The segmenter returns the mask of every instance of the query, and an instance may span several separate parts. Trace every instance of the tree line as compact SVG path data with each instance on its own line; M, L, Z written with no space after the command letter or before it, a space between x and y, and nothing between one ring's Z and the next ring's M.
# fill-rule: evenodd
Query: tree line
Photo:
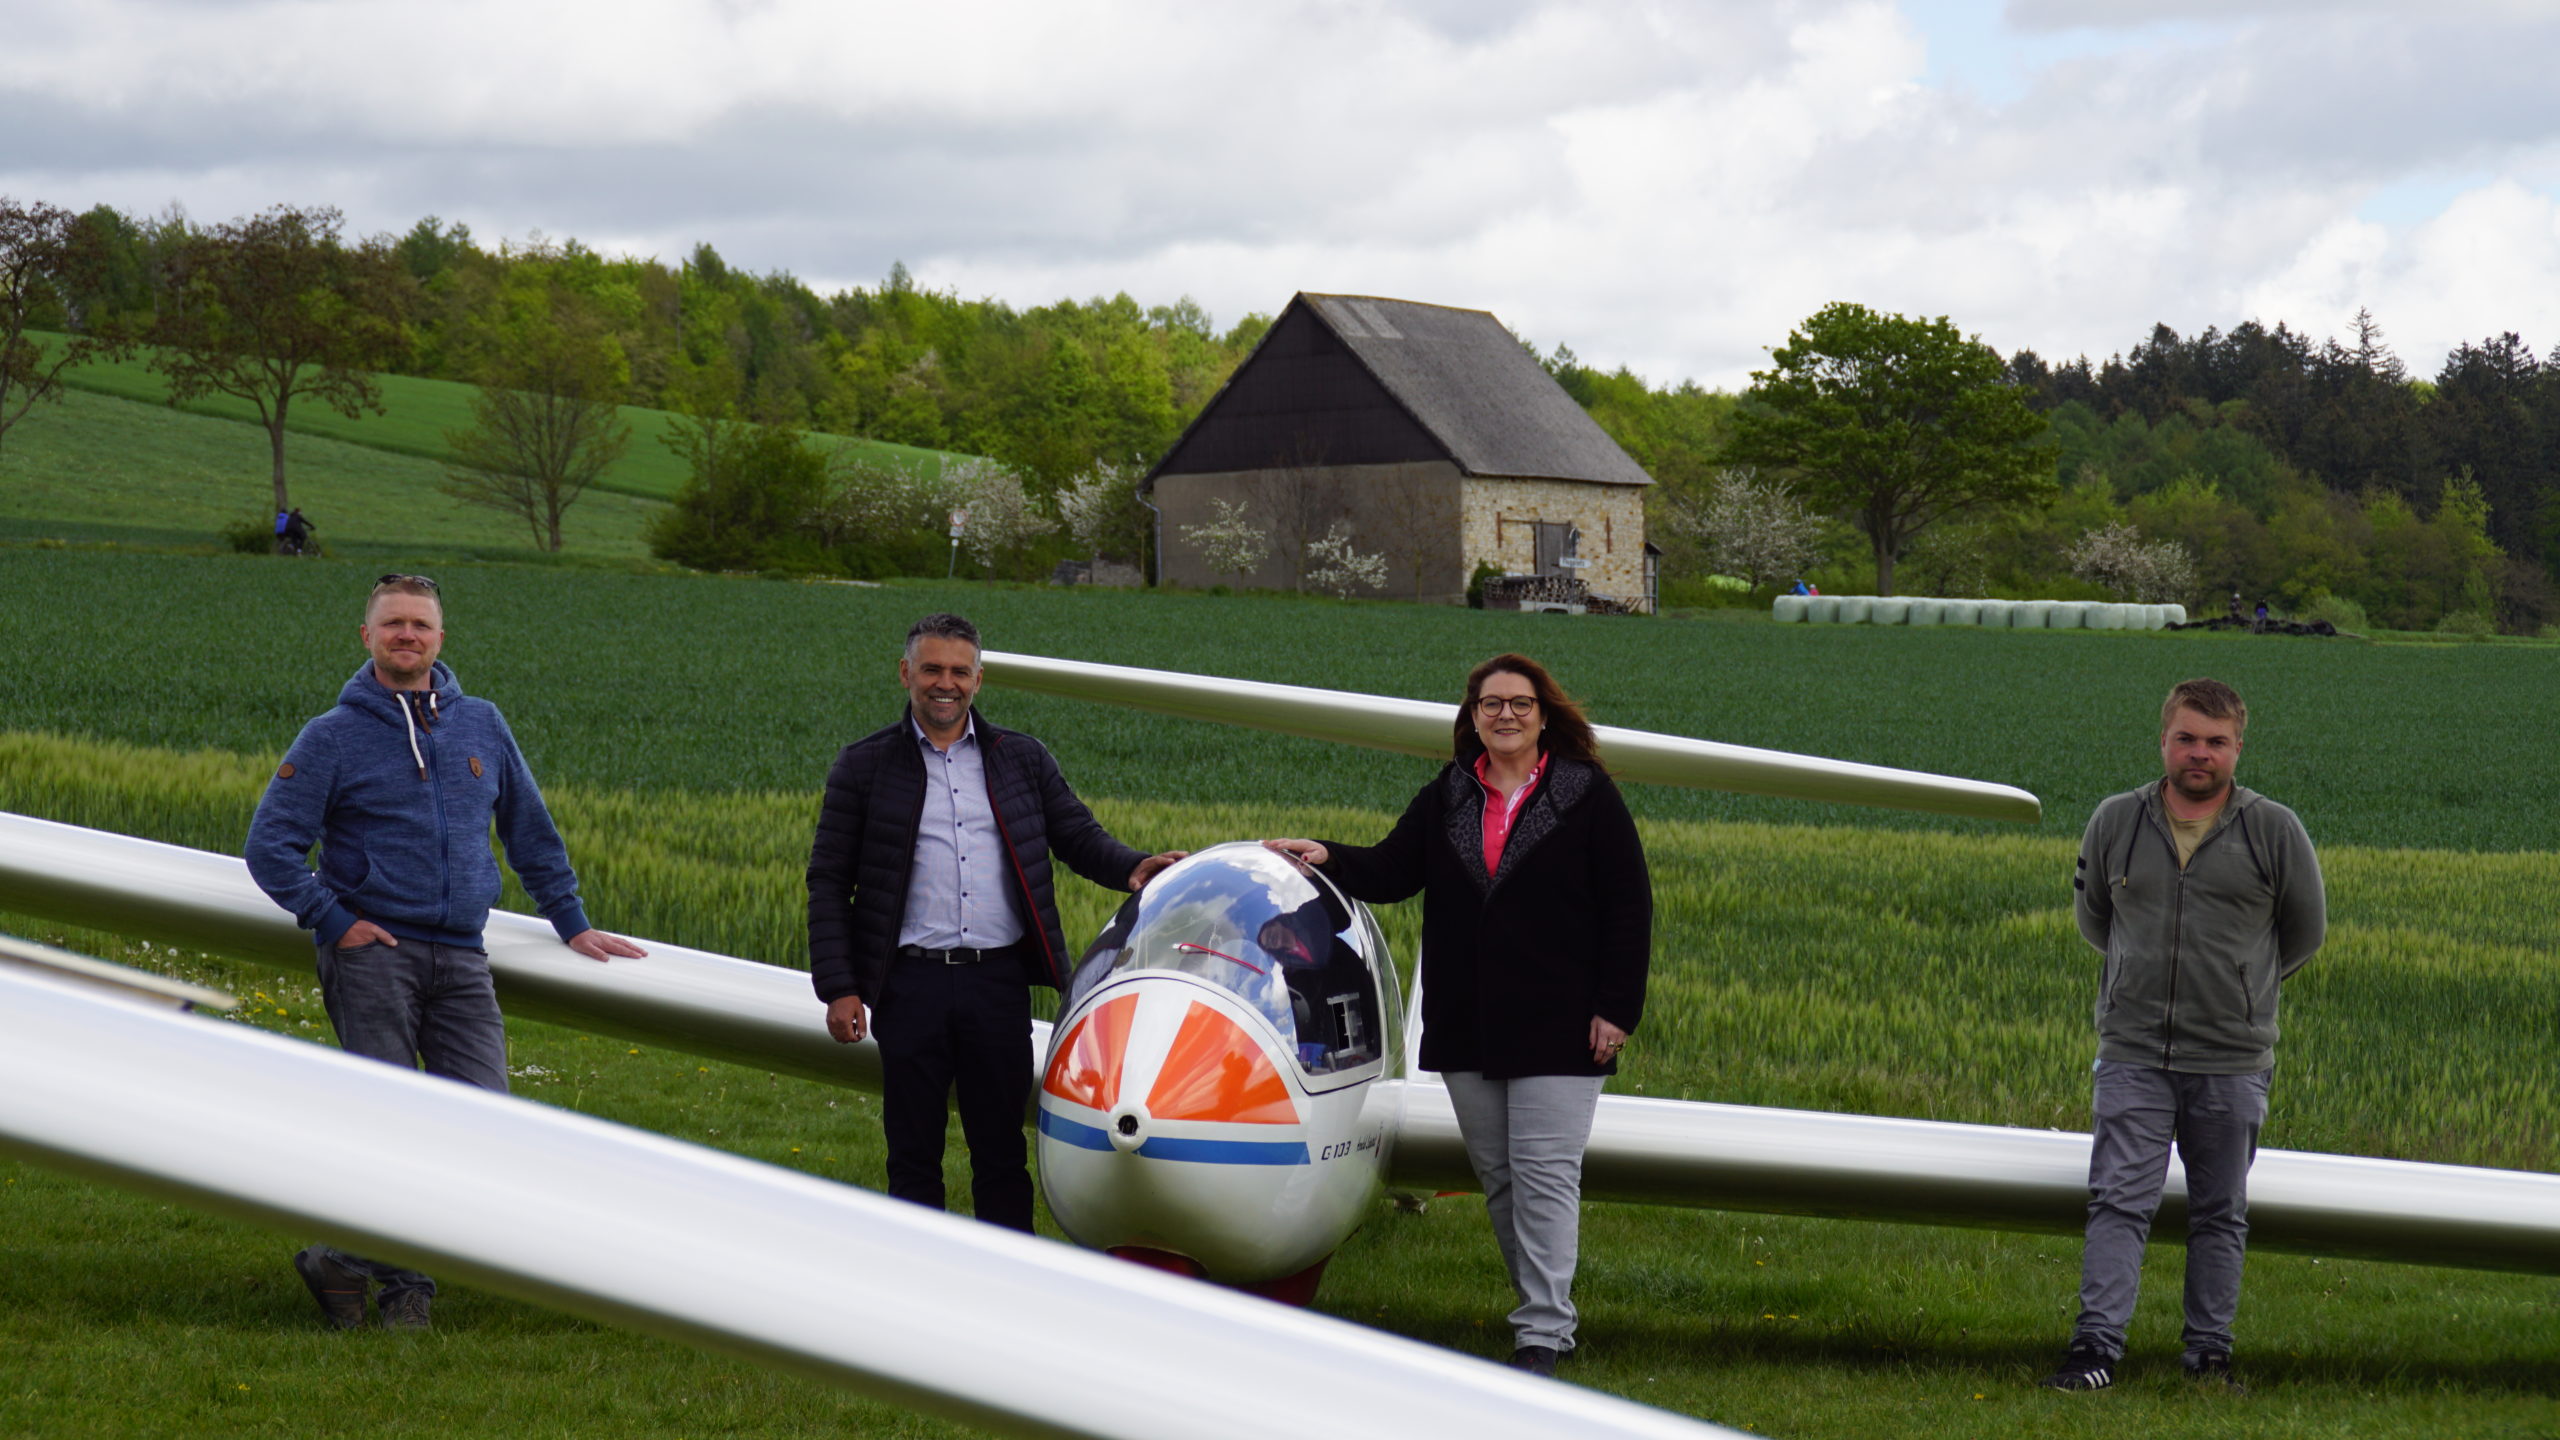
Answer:
M1151 530L1133 487L1269 328L1258 313L1221 330L1194 301L1144 307L1126 295L1026 308L919 288L901 265L879 284L822 295L787 272L748 274L702 243L680 261L604 256L570 239L481 244L465 226L426 217L401 234L348 237L335 210L282 207L220 224L0 200L0 437L78 361L144 344L178 397L219 391L251 401L274 441L274 503L288 505L282 440L292 404L380 408L371 375L388 371L479 384L473 429L452 435L454 494L515 513L555 549L561 513L629 441L611 407L644 404L693 417L676 442L695 474L661 533L660 553L694 564L892 574L955 565L943 522L961 508L983 532L960 547L980 573L1030 577L1069 554L1147 565ZM2526 631L2560 618L2560 349L2543 359L2513 333L2459 346L2431 379L2411 376L2368 314L2332 341L2254 322L2183 338L2167 326L2105 362L2000 355L1951 324L1835 304L1806 320L1739 396L1587 366L1566 345L1533 355L1657 481L1646 504L1673 588L1721 571L1760 591L1808 573L1841 588L2096 595L2183 583L2191 607L2226 593L2419 629L2467 616ZM985 456L936 476L851 464L805 438L818 431ZM773 429L809 457L746 436ZM26 333L48 328L69 338L46 349Z

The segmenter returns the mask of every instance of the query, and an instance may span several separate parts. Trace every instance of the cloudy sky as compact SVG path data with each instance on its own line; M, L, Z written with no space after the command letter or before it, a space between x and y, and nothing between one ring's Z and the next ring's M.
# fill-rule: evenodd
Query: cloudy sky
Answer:
M17 7L0 50L0 195L223 218L280 201L338 204L358 231L402 230L426 213L467 222L484 242L541 233L672 260L707 239L735 266L792 272L824 289L875 282L899 259L926 285L1028 305L1123 290L1152 305L1189 293L1224 323L1309 288L1490 308L1527 337L1651 377L1737 387L1795 322L1833 299L1951 318L2002 349L2105 356L2164 321L2184 331L2255 317L2330 336L2366 305L2413 369L2430 374L2455 342L2513 328L2546 354L2560 335L2560 0L1342 0L982 0L935 4L832 0L89 0Z

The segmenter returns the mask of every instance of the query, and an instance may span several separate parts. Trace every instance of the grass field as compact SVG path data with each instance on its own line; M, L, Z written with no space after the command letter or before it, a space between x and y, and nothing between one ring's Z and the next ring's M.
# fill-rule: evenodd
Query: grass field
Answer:
M487 564L443 569L451 661L467 688L503 704L543 776L603 788L805 791L840 746L894 717L896 647L917 614L953 607L977 618L993 648L1434 699L1456 695L1469 666L1503 648L1538 654L1608 723L2019 784L2045 799L2043 834L2075 835L2096 801L2156 773L2157 702L2175 681L2205 673L2233 682L2253 705L2243 780L2296 807L2319 842L2485 851L2560 849L2560 759L2550 742L2550 705L2560 690L2560 646L2387 645L2207 634L1776 626L1744 611L1727 618L1590 620L1387 604L912 582L874 588ZM277 754L361 659L351 631L378 561L283 562L263 557L88 554L0 547L0 593L48 597L1 614L0 727L99 735L170 748ZM1058 745L1077 784L1094 793L1199 803L1275 799L1367 808L1402 802L1430 771L1415 760L1018 694L994 684L981 702L990 715ZM1631 800L1646 817L2014 833L1998 824L1640 787ZM219 620L172 647L161 623L173 595ZM164 704L172 685L221 703Z
M2243 1336L2259 1395L2243 1407L2188 1393L2171 1373L2178 1252L2156 1253L2131 1384L2094 1402L2031 1389L2067 1321L2076 1247L2062 1240L1595 1205L1581 1284L1587 1349L1571 1379L1775 1435L2150 1435L2193 1426L2242 1435L2543 1434L2560 1415L2560 1306L2550 1279L2265 1256L2253 1260ZM2069 839L1654 821L1645 827L1662 915L1651 1018L1618 1086L1634 1093L2036 1125L2084 1126L2089 968L2057 893ZM476 1433L495 1415L544 1417L524 1433L948 1433L937 1425L466 1289L447 1297L433 1337L321 1337L282 1262L288 1240L25 1167L0 1164L0 1347L29 1356L32 1385L0 1396L0 1424L47 1434L251 1434L335 1427L419 1435ZM2267 1144L2547 1169L2560 1165L2560 1092L2542 1063L2560 1016L2547 971L2560 919L2541 899L2560 878L2560 855L2326 849L2336 909L2331 945L2289 990L2286 1060ZM550 792L600 919L633 932L773 959L797 952L797 855L814 797L796 793L595 791L555 783ZM544 1026L511 1026L520 1094L853 1183L879 1184L878 1142L867 1098ZM0 807L218 848L234 844L266 759L15 734L0 738ZM1500 1354L1503 1287L1474 1199L1449 1199L1419 1217L1382 1211L1337 1261L1319 1305L1344 1318L1480 1354ZM1113 829L1181 845L1281 829L1371 835L1385 812L1097 799ZM0 917L1 925L225 984L253 1000L248 1023L326 1041L308 977L237 971ZM1110 897L1071 881L1064 896L1071 930L1094 929ZM1399 906L1384 918L1409 953L1415 917Z
M49 539L127 547L220 549L225 526L272 517L267 439L255 426L74 390L11 430L0 463L0 539ZM498 511L464 505L438 490L446 470L433 460L299 432L288 436L289 474L296 502L318 526L318 538L332 558L378 566L388 558L419 564L419 557L544 559L527 525ZM658 503L600 489L583 496L564 516L564 551L555 561L644 562L649 558L641 529ZM250 556L278 566L306 562Z
M995 647L1442 699L1484 654L1515 647L1547 658L1603 721L2004 780L2045 796L2047 821L2024 828L1636 788L1662 914L1652 1006L1619 1088L1647 1094L2030 1125L2084 1126L2092 963L2064 912L2070 851L2090 803L2154 770L2151 715L2170 682L2210 672L2241 686L2257 719L2242 777L2300 809L2322 847L2336 922L2329 948L2288 990L2284 1059L2267 1144L2560 1170L2555 809L2560 773L2547 719L2560 649L2532 646L2368 646L2210 636L1773 627L1754 618L1600 621L1289 600L914 584L806 585L486 562L460 541L435 562L450 603L448 655L469 688L505 705L567 830L599 922L638 934L797 965L799 873L818 780L837 745L892 718L895 642L915 614L948 606L979 618ZM1585 1225L1585 1351L1566 1378L1775 1436L2560 1436L2560 1287L2551 1278L2257 1256L2242 1317L2247 1400L2192 1394L2173 1376L2179 1251L2154 1253L2128 1384L2087 1398L2035 1391L2069 1324L2077 1245L2044 1238L1595 1205ZM937 1435L960 1431L747 1366L458 1287L429 1336L323 1335L284 1262L299 1241L0 1160L0 1435ZM276 753L356 665L355 606L388 559L304 561L0 545L0 808L229 851ZM1114 831L1155 847L1278 831L1372 837L1431 767L1420 762L990 690L987 712L1044 736ZM878 1131L866 1097L534 1024L510 1026L520 1094L856 1184L880 1184ZM1320 1307L1348 1320L1495 1356L1509 1299L1476 1200L1447 1199L1416 1216L1380 1210L1329 1272ZM311 983L0 916L3 928L206 979L257 1001L245 1022L327 1042ZM1090 934L1110 897L1070 881L1067 928ZM1408 951L1415 918L1402 906L1383 917ZM0 495L21 475L14 435Z
M463 383L394 375L379 376L386 413L364 413L353 419L305 397L288 408L288 431L439 462L452 458L444 434L471 426L470 399L476 387ZM660 442L677 416L667 411L625 405L619 410L633 437L625 456L601 478L598 487L645 499L670 499L687 476L686 464ZM65 374L66 387L159 406L167 400L167 383L138 358L87 364ZM821 441L851 448L870 461L908 468L940 465L943 453L879 441L823 436ZM260 425L255 406L228 396L213 395L189 402L183 407L188 413Z

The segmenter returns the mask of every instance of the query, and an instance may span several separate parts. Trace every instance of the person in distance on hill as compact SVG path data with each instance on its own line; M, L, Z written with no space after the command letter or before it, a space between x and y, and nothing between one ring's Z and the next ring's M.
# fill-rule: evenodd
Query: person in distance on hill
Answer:
M843 748L829 772L806 875L811 978L831 1035L842 1044L874 1038L881 1054L889 1195L938 1209L946 1207L942 1165L949 1104L956 1085L977 1219L1027 1233L1033 1229L1033 1195L1023 1130L1032 1084L1030 985L1061 987L1070 963L1054 898L1052 854L1097 886L1133 892L1184 852L1146 855L1114 839L1068 787L1053 756L1034 737L994 726L972 711L983 678L978 630L958 615L934 614L911 627L897 671L909 702L896 722Z
M440 590L423 575L385 575L372 588L358 632L369 658L346 683L334 708L305 725L269 783L250 827L244 855L258 886L313 933L324 1006L345 1051L504 1093L508 1089L504 1032L481 933L502 881L489 847L493 821L507 860L563 942L596 961L645 953L631 943L588 926L576 876L525 760L497 706L466 694L439 657L443 635ZM368 1290L379 1283L378 1311L386 1328L426 1328L436 1286L428 1276L316 1244L297 1254L294 1266L331 1324L348 1329L364 1323ZM316 842L322 848L316 873L305 860Z
M1597 756L1591 726L1546 670L1525 656L1504 653L1472 671L1453 731L1454 758L1419 791L1388 835L1374 848L1300 839L1266 840L1266 846L1323 870L1347 895L1381 904L1423 893L1421 1068L1442 1073L1515 1294L1513 1368L1548 1376L1576 1342L1577 1315L1569 1293L1578 1258L1578 1210L1583 1158L1603 1084L1642 1015L1649 967L1652 902L1646 862L1633 818Z
M2196 679L2175 686L2162 707L2162 779L2101 802L2087 826L2078 861L2076 914L2083 937L2104 956L2096 1013L2100 1043L2093 1084L2093 1132L2080 1316L2062 1364L2042 1384L2065 1391L2097 1390L2114 1383L2137 1296L2142 1256L2174 1140L2187 1175L2188 1221L2183 1369L2191 1378L2236 1390L2231 1351L2246 1245L2246 1183L2269 1098L2280 982L2310 960L2325 936L2325 888L2313 846L2294 812L2233 782L2248 716L2239 695L2218 680Z

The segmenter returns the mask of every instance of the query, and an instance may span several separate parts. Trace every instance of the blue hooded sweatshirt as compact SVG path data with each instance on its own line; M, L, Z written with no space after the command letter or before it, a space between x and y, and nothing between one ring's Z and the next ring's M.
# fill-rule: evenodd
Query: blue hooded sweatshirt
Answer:
M343 687L336 707L305 725L260 799L244 855L255 882L321 943L334 945L359 918L402 938L479 947L488 911L501 895L502 881L489 843L493 819L508 862L563 941L588 929L569 858L502 713L489 702L465 696L451 670L438 661L428 691L398 692L381 685L369 659ZM305 861L315 842L322 846L316 873Z

